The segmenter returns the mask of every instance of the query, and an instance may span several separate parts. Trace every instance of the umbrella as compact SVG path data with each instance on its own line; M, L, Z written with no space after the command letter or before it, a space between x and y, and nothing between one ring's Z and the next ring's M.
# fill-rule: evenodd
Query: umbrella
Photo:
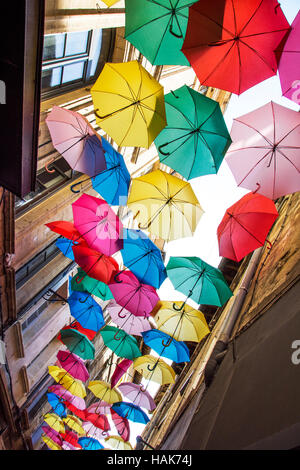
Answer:
M197 1L185 0L162 0L158 1L146 0L126 0L125 5L125 38L132 44L154 65L189 65L189 62L181 51L186 31L190 6Z
M157 294L155 288L149 285L141 283L133 273L129 271L125 271L118 276L117 282L112 281L109 285L111 291L117 304L125 308L134 315L139 316L149 316L159 299ZM119 315L123 315L123 310L120 309Z
M225 214L220 223L217 230L220 256L228 258L238 262L245 256L259 247L264 245L265 241L270 229L278 215L274 202L270 199L258 194L248 193L226 210Z
M88 421L86 421L82 423L82 427L85 429L86 435L87 436L92 437L96 439L100 442L104 439L104 437L108 435L106 432L95 426L90 422Z
M143 147L148 148L159 133L166 125L164 94L163 88L155 78L151 76L139 62L137 60L121 63L106 63L91 91L93 101L95 110L97 124L116 142L118 146L126 146Z
M299 88L300 82L299 78L300 60L300 49L299 45L300 35L300 12L298 12L291 26L291 30L278 47L276 51L279 60L278 69L282 92L283 96L295 102L295 103L300 104L300 99Z
M106 164L100 136L95 131L86 118L79 113L66 109L60 107L54 106L46 119L47 126L48 126L53 144L56 149L64 158L68 163L72 169L91 176L93 176L106 169Z
M61 417L65 417L67 415L65 406L64 405L59 399L59 397L55 394L51 392L49 393L47 393L47 399L49 403L52 408L54 413L55 413Z
M100 333L103 339L104 344L116 354L120 357L130 359L134 359L140 356L141 354L137 341L134 337L128 334L124 331L118 328L108 325L106 325L101 331Z
M134 315L124 308L120 307L115 301L111 301L107 306L108 312L113 322L127 333L137 336L141 336L142 332L151 329L151 325L147 319L141 316Z
M105 200L86 194L82 194L72 205L73 214L75 227L86 241L89 247L106 255L109 256L120 250L123 246L122 233L123 226L120 220Z
M188 180L204 175L217 173L226 152L231 142L230 136L224 120L222 112L218 102L211 99L185 85L175 91L170 93L165 96L166 107L167 125L158 136L155 141L161 163L167 165L182 175Z
M133 449L130 443L123 440L121 437L117 436L110 436L106 438L105 439L106 443L107 443L112 447L117 450L133 450Z
M86 274L81 268L78 268L77 273L71 279L71 287L73 291L84 292L92 295L98 297L103 300L109 300L113 298L113 296L108 286L104 283L88 276ZM76 282L76 278L83 280L80 283Z
M102 400L100 400L100 401L92 403L87 409L88 412L90 413L94 413L109 414L110 412L111 404L106 402Z
M78 439L78 442L81 446L83 450L90 450L88 451L95 450L100 450L104 448L104 446L100 444L100 443L97 439L89 437L82 437Z
M68 426L70 428L78 434L81 435L85 434L85 432L83 428L82 427L82 421L77 417L73 415L69 415L65 418L63 418L63 420Z
M42 439L47 446L52 450L62 450L62 447L52 439L49 437L45 435L42 435Z
M152 397L148 391L143 389L143 388L140 384L136 384L131 382L124 382L119 385L119 389L124 397L128 398L132 402L138 406L147 410L152 411L156 408L156 404Z
M75 330L87 337L89 340L93 340L97 332L82 327L77 321L73 321L71 324L64 327L63 327L58 336L58 339L62 341L61 338L61 331L66 330L71 330L69 329Z
M96 380L97 381L93 381L89 382L88 389L91 390L94 395L101 400L103 400L110 404L117 402L122 400L122 397L120 393L115 389L110 386L110 384L104 381Z
M233 142L226 155L226 161L236 181L237 185L258 193L275 200L280 197L300 190L300 154L299 135L300 117L299 113L270 101L263 106L234 120L231 132Z
M111 377L111 386L114 387L125 373L126 373L129 368L133 363L133 361L129 359L124 359L119 363L117 364L114 372Z
M108 419L105 414L95 413L88 413L87 412L85 421L91 422L94 426L105 431L106 432L110 430L110 425Z
M67 441L63 441L62 448L64 450L70 450L68 451L76 450L80 450L81 448L74 446L68 442Z
M74 242L77 242L81 244L86 244L85 240L83 239L77 229L75 228L73 223L68 221L54 221L49 223L45 224L50 230L56 233L57 233L63 237L68 239Z
M152 286L156 288L159 288L167 276L161 253L158 247L149 239L145 233L140 230L128 229L123 229L123 247L121 250L124 265L131 270L139 280L141 282ZM115 277L117 280L118 274Z
M68 401L64 401L64 404L68 409L70 411L78 417L79 419L84 420L86 419L86 415L87 411L86 408L82 410L73 405L72 403Z
M179 341L189 341L200 342L210 331L203 313L186 304L181 310L180 307L183 302L177 301L173 302L169 301L159 301L154 312L154 319L158 329L170 335L175 339Z
M68 298L68 302L70 310L71 315L79 322L82 327L97 332L103 327L105 323L101 306L90 296L86 296L79 292L74 291Z
M69 351L77 355L83 359L94 359L95 351L94 345L90 341L85 335L78 331L74 329L62 329L60 332L61 340L67 347Z
M66 401L70 402L71 404L81 410L84 410L86 407L85 401L83 398L73 395L70 391L66 390L63 386L59 384L56 384L49 387L48 390L63 399L64 404L66 404L65 400Z
M134 360L133 366L135 370L141 374L144 378L157 383L161 385L173 383L175 382L175 373L173 369L163 360L153 356L149 355L144 355Z
M64 255L66 257L74 261L74 256L73 252L72 247L74 244L79 244L76 242L74 242L66 238L62 237L63 238L58 238L55 243L55 244Z
M54 379L57 382L69 391L73 395L83 398L86 396L86 391L83 382L79 380L74 378L63 369L59 367L55 366L48 366L49 373Z
M185 237L191 237L194 232L203 212L198 200L195 195L190 183L176 177L160 170L156 170L149 173L133 179L131 185L130 194L128 200L128 206L136 215L136 219L139 223L139 228L150 231L150 233L167 241Z
M53 429L48 425L43 425L42 428L43 432L52 440L57 444L60 446L61 446L63 441L59 433Z
M85 274L97 280L108 284L113 276L119 269L117 262L111 256L107 256L88 247L84 246L77 245L73 247L73 251L76 263L81 267ZM79 278L78 275L74 280L79 283L86 277Z
M119 1L120 0L102 0L103 2L104 3L109 7L113 5Z
M88 370L86 368L84 363L80 357L67 351L60 350L57 354L57 358L61 367L67 371L71 375L75 378L84 382L88 380L89 376Z
M172 283L175 289L187 295L187 298L180 308L180 310L184 307L187 300L191 298L199 304L222 306L233 294L227 284L222 272L218 269L206 263L198 257L170 257L167 267L168 276Z
M145 424L150 421L149 417L146 414L141 408L131 403L123 402L117 402L112 405L112 408L116 413L125 418L136 423L140 423Z
M157 329L153 329L142 333L145 344L150 347L160 356L166 357L176 363L186 362L190 362L189 350L185 343L177 341L173 338L167 334Z
M201 84L240 94L271 76L276 75L277 69L276 57L274 51L290 27L279 5L277 0L250 0L246 1L232 0L216 0L213 2L199 1L190 7L188 26L182 50L195 72Z
M81 448L81 446L78 442L78 435L75 433L69 430L66 430L65 432L61 434L61 435L65 442L67 442L76 448Z
M130 426L128 421L127 418L122 417L111 408L111 416L114 424L117 430L119 435L121 436L124 441L128 441L130 437Z
M53 413L46 413L43 417L44 420L51 428L59 433L64 433L65 431L65 429L64 424L62 420L57 414Z

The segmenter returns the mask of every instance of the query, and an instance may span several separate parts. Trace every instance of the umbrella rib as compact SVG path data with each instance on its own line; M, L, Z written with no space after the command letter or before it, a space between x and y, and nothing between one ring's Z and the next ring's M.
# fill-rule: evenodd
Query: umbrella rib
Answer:
M277 146L293 132L300 126L300 124L297 124L294 128L289 131L278 143L277 141ZM296 147L289 147L292 148L298 148Z
M260 4L257 7L254 11L253 13L242 28L239 34L239 37L242 33L253 19L257 12L260 8L264 1L265 0L261 0Z
M234 41L233 43L230 47L226 53L220 60L213 69L202 81L202 83L206 82L217 69L224 61L228 55L232 52L232 49L234 45ZM197 47L199 46L194 46Z
M245 175L242 179L238 184L238 186L240 186L253 170L268 156L272 150L270 149L260 160L255 163Z
M273 147L273 143L258 130L249 124L245 122L240 120L237 118L234 119L234 120L239 123L244 125L248 127L257 133L272 147Z
M298 169L296 165L279 149L277 147L277 150L285 159L289 161L289 162L298 172L299 174L300 170L300 169Z
M251 46L245 42L241 39L240 38L240 42L247 47L260 58L261 61L265 63L264 64L276 74L276 69L273 68L260 53Z
M109 64L107 64L115 73L121 77L123 81L125 81L126 84L128 88L130 93L131 93L133 100L136 101L136 96L133 90L130 85L130 84L127 80L126 76L122 75L122 73L121 73L116 69Z

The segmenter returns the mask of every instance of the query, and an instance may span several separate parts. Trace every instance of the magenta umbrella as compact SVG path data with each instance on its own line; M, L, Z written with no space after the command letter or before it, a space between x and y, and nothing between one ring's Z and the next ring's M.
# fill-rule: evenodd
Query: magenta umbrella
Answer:
M110 289L117 304L125 308L134 315L139 316L149 317L151 312L159 300L159 297L156 292L155 288L149 285L141 283L131 271L125 271L118 275L118 280L113 281L109 286Z
M126 397L132 402L136 405L147 410L152 411L156 408L155 402L149 392L143 389L142 385L129 382L122 382L118 388L124 397Z
M74 221L74 226L92 249L109 256L123 248L123 241L122 237L123 227L121 221L105 200L86 194L82 194L72 206Z
M101 400L91 404L87 409L87 412L90 413L108 414L110 413L110 409L112 405L102 400Z
M151 325L147 319L141 316L134 315L123 307L119 305L113 300L107 305L109 315L114 323L119 327L129 334L138 336L142 336L141 333L151 329Z
M55 394L72 404L77 408L81 410L87 409L86 408L86 404L84 399L80 397L76 396L72 394L61 385L57 384L49 387L48 389Z
M58 361L61 367L67 371L71 376L84 382L89 379L89 374L81 358L73 353L66 351L60 350L57 355Z
M111 381L111 386L112 388L115 387L115 386L123 375L127 372L128 368L132 365L133 361L129 359L123 359L116 367L114 373L112 374Z
M111 416L118 433L122 438L124 441L128 441L130 437L130 426L129 421L125 418L119 415L111 408Z
M64 158L67 161L71 168L92 177L98 174L106 169L106 161L102 145L101 138L94 130L85 117L78 113L61 107L54 106L52 110L47 117L46 120L54 147ZM52 173L55 170L47 170Z
M43 432L51 439L56 443L61 446L63 442L63 441L59 433L53 429L48 425L43 425L42 428Z
M277 49L277 56L279 60L278 70L282 91L282 95L300 105L300 10L291 25L291 30L281 43Z
M269 102L263 106L234 120L231 132L232 143L226 155L226 161L238 185L242 187L261 194L274 200L280 197L300 190L300 142L299 138L300 124L300 113L287 108L273 102Z

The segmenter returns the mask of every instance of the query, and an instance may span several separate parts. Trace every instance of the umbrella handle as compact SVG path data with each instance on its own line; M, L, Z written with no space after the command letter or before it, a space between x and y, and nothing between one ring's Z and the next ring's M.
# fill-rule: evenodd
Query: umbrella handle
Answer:
M108 436L107 432L103 431L102 432L101 434L105 437Z
M118 283L122 283L123 281L118 279L117 280L118 276L125 270L121 271L118 273L114 275L114 282Z
M85 303L86 302L88 297L90 296L88 294L85 299L85 300L82 301L81 299L78 299L80 303Z
M122 319L126 318L126 315L122 316L123 315L120 315L121 310L119 313L118 311L118 316L121 320Z
M75 193L80 193L80 190L75 190L74 188L82 183L82 181L79 182L74 184L70 186L70 190L74 193L77 194Z
M142 392L146 392L146 388L142 385L140 387L140 391Z
M182 307L178 308L177 307L175 303L173 303L173 309L177 311L181 311L183 308L186 302L185 302L180 306Z
M270 250L273 246L271 242L267 239L266 240L268 246L266 247Z
M49 162L45 163L45 168L48 173L54 173L55 171L55 169L50 170L48 167L48 165L49 165L55 161L55 158L52 158Z
M123 338L118 338L116 337L118 333L118 331L117 331L114 336L114 339L117 341L119 341Z
M254 192L253 190L253 194L255 194L259 191L261 187L260 183L257 182L256 184L257 186L257 188Z
M183 36L181 32L179 35L174 32L172 28L172 21L169 28L169 31L174 37L179 38L183 38Z
M152 222L150 221L146 226L142 226L140 222L138 225L138 228L144 230L146 230L151 226Z
M169 156L170 154L170 152L165 152L161 150L164 147L170 144L169 143L168 141L167 143L163 144L158 147L158 151L163 155L165 156Z
M80 284L83 280L85 276L82 276L80 279L78 275L75 279L75 282L78 284Z
M168 347L171 343L172 342L172 338L171 338L167 340L167 343L164 342L164 340L162 340L162 344L164 347Z
M149 364L147 364L147 369L150 371L154 371L155 367L156 369L157 363L151 368Z

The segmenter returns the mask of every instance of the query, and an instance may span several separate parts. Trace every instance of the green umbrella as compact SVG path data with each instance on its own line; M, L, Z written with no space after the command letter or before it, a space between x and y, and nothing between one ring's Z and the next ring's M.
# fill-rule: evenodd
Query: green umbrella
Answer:
M79 267L76 274L71 280L71 289L74 291L85 292L96 296L104 300L109 300L114 298L109 287L104 283L90 277ZM82 280L79 284L76 280L77 278Z
M233 294L220 270L206 263L198 257L171 257L166 268L168 276L173 284L175 289L187 295L187 298L181 307L178 309L173 306L174 310L181 310L189 297L199 304L222 306Z
M105 345L114 352L117 356L128 359L132 360L142 355L141 354L138 344L135 338L127 333L121 329L108 325L103 328L100 333L103 339Z
M185 85L175 91L165 95L165 102L167 125L160 133L154 141L158 151L160 161L179 173L188 180L199 176L217 173L226 152L231 143L231 139L220 108L219 103Z
M78 331L73 329L65 329L67 330L62 329L60 332L60 337L61 341L65 344L70 352L77 355L83 359L86 360L90 359L94 359L95 351L94 345L90 341L85 335Z
M181 50L185 36L187 27L189 12L189 6L197 2L190 0L126 0L125 5L125 38L131 43L154 65L191 65Z

